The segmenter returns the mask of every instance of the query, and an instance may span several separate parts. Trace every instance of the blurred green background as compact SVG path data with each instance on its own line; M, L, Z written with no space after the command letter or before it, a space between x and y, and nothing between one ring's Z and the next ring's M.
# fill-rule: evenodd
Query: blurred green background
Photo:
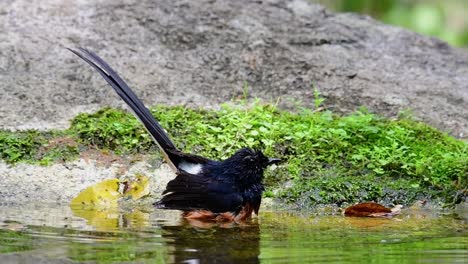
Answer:
M332 10L340 12L354 12L369 15L385 23L400 26L427 35L437 37L445 41L454 46L468 48L468 0L388 0L312 0L327 7Z

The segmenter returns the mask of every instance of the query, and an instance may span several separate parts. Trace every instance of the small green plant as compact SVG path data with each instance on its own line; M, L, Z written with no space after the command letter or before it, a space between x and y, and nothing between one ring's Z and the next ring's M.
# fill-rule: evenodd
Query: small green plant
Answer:
M249 88L248 83L249 82L245 81L243 86L243 90L242 99L244 100L248 100L249 92Z
M313 86L314 92L313 90L314 99L314 103L315 111L318 111L320 108L322 104L325 100L325 98L321 97L320 93L317 87L315 85Z

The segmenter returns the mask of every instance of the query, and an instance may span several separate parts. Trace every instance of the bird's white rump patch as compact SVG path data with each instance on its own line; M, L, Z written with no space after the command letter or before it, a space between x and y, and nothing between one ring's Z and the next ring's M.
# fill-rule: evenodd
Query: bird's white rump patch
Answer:
M178 167L182 170L191 174L197 174L201 172L202 170L202 164L191 163L185 162L181 162Z

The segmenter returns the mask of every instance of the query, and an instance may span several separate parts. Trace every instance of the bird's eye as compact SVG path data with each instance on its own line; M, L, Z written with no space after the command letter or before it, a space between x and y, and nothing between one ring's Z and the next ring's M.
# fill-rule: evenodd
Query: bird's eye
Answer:
M253 157L249 155L249 156L244 157L243 160L245 162L253 162L254 160L254 158Z

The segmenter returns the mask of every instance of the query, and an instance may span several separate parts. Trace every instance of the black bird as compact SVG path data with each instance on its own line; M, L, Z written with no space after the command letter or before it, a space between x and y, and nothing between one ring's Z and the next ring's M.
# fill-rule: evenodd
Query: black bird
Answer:
M280 162L280 159L266 157L261 151L248 148L239 149L232 157L222 161L218 161L195 155L184 153L178 150L159 123L124 81L106 62L93 52L79 47L78 50L68 49L92 66L112 87L117 93L128 105L136 116L143 124L163 153L166 160L174 170L177 176L167 184L162 199L154 204L158 208L183 210L185 218L194 219L204 219L226 221L241 221L251 216L252 212L258 213L261 202L262 192L264 191L263 178L264 169L269 165Z

